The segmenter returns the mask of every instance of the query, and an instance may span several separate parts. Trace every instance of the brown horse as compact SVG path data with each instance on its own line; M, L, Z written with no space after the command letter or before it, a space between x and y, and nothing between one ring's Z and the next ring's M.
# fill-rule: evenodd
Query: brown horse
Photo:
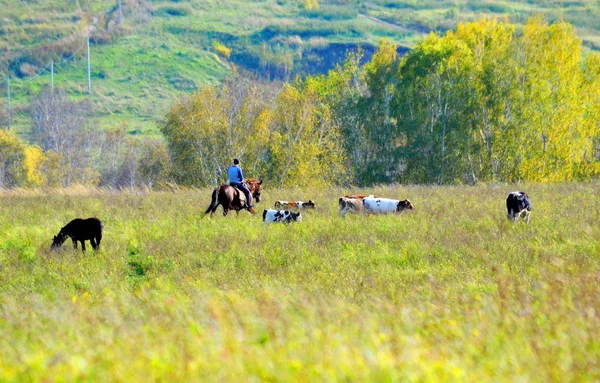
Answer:
M213 190L211 199L211 203L205 213L206 214L210 213L211 218L219 205L223 205L223 215L226 216L230 210L234 210L239 213L240 210L243 210L246 203L246 199L243 192L227 184L223 184ZM260 200L262 189L262 180L250 179L246 179L244 182L252 194L257 203L261 201ZM249 210L253 215L255 212L251 207Z

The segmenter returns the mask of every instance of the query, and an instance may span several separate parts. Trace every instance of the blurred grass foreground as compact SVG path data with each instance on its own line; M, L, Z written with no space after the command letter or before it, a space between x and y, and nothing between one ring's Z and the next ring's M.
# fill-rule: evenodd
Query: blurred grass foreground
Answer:
M116 192L93 189L67 190L50 194L42 191L6 191L0 195L0 382L47 381L431 381L435 382L496 381L597 381L600 377L600 263L600 183L573 183L437 187L419 186L388 186L365 190L265 189L258 210L272 206L275 200L315 200L318 209L306 212L302 224L266 225L246 211L228 216L201 217L211 198L209 189L172 192ZM397 216L338 216L337 198L348 192L363 192L412 201L416 210ZM72 250L69 240L58 252L49 251L52 236L72 218L100 217L106 226L100 252ZM506 218L505 197L512 190L524 190L533 198L531 224L511 223Z

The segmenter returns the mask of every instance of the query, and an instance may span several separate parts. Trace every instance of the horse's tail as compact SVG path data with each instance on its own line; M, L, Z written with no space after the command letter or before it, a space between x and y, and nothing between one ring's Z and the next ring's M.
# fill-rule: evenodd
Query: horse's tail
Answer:
M207 210L206 209L205 215L212 212L214 210L215 210L218 205L217 200L218 188L215 188L213 191L211 198L211 203Z

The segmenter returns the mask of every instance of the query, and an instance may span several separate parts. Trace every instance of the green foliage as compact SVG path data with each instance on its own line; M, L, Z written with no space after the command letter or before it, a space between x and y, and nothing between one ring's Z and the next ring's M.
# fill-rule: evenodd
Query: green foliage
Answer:
M598 114L597 53L583 53L580 41L569 24L562 22L548 24L540 18L532 18L518 35L514 25L491 20L459 25L458 29L443 36L431 34L399 61L396 44L384 39L370 61L360 66L361 55L351 55L343 65L323 76L315 76L283 86L275 100L233 90L229 85L219 90L211 86L172 110L163 132L167 135L178 181L195 186L216 183L223 178L225 164L241 153L247 154L251 170L279 186L296 184L344 182L351 172L351 182L360 185L397 182L446 184L485 181L513 182L522 180L553 181L595 178L600 172L598 157ZM236 119L247 120L245 104L251 102L266 112L264 122L246 130L246 142L257 143L250 153L226 137L239 137ZM243 94L241 101L236 101L234 94ZM253 112L251 121L261 113Z
M3 277L0 281L0 338L10 347L0 347L0 381L232 381L259 380L282 381L512 381L516 378L533 382L564 381L597 381L600 377L600 360L598 278L600 271L600 228L597 223L599 182L583 183L563 183L437 187L425 186L387 186L361 190L300 188L265 190L260 206L273 206L274 200L316 200L317 210L304 213L304 222L290 225L264 225L259 217L243 212L237 217L198 218L210 200L210 189L151 193L74 190L2 192L0 200L0 263ZM98 216L106 224L100 251L83 255L67 244L57 251L49 251L51 239L74 216ZM416 209L399 216L338 216L337 197L347 193L369 193L412 201ZM535 204L530 225L507 222L504 201L508 190L526 190ZM452 204L457 195L474 205Z
M233 158L241 158L246 177L264 179L267 184L283 186L292 184L313 185L325 185L345 179L343 145L339 128L333 120L328 106L321 102L316 91L310 84L285 85L279 91L237 75L221 87L204 87L200 92L177 103L167 115L166 124L160 129L166 138L173 163L172 172L176 181L185 185L202 186L215 185L227 179L226 170Z
M23 163L25 159L25 146L14 133L4 130L0 130L0 187L10 187L15 186L19 183L23 176Z
M330 21L335 20L340 20L355 19L358 15L357 9L350 8L345 5L337 6L322 6L318 8L303 11L301 15L310 18L318 18Z
M230 67L213 54L212 42L217 39L233 52L230 62L268 77L283 79L328 70L327 61L342 61L344 56L333 52L336 43L354 47L361 45L370 48L377 45L381 38L387 38L402 47L412 47L430 30L442 32L456 27L461 22L494 17L506 17L521 28L532 14L543 14L550 20L565 20L576 26L586 46L596 49L600 46L600 7L593 1L560 2L541 0L522 1L506 0L479 2L461 0L446 2L435 0L421 0L324 1L315 9L315 2L272 0L257 1L227 0L145 1L123 0L124 24L118 25L117 1L66 1L60 0L34 1L0 0L0 7L3 11L0 23L0 52L6 53L0 61L0 82L9 72L13 77L13 97L14 113L12 123L20 135L28 136L31 126L26 111L38 89L50 83L49 69L37 78L32 77L46 67L53 58L55 62L55 83L68 90L69 98L80 99L86 94L85 34L92 29L92 97L97 124L103 128L126 124L131 132L157 135L157 124L174 99L197 90L201 86L214 84L227 76ZM310 43L288 49L282 41L295 36L332 48L328 51L316 49ZM74 54L75 62L64 62Z
M181 17L190 15L192 13L192 9L188 6L164 6L157 9L153 14L157 16L168 17Z
M141 176L150 188L168 181L168 175L170 171L170 165L169 154L165 144L161 141L148 139L143 142L141 150L141 155L139 161L139 169Z
M401 83L395 96L394 118L397 122L397 135L407 135L407 144L398 150L399 159L407 166L401 180L408 182L433 182L437 183L472 182L479 180L496 180L513 182L519 180L555 181L595 177L598 173L596 160L593 156L593 138L599 134L593 115L585 115L589 102L581 96L581 89L597 94L583 79L590 76L586 71L580 42L570 25L560 22L549 25L535 17L526 25L521 36L515 36L513 25L491 21L466 24L442 37L431 35L403 58L398 77Z

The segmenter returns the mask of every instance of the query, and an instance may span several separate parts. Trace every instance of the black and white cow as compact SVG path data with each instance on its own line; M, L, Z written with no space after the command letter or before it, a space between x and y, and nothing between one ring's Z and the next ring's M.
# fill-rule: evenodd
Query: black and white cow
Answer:
M269 223L276 222L281 222L285 223L298 222L302 221L302 217L301 213L296 213L285 210L264 209L263 214L263 222Z
M530 213L532 209L532 205L528 195L524 192L516 191L509 193L506 201L507 211L507 215L508 219L516 222L519 217L524 218L527 224L529 223Z

